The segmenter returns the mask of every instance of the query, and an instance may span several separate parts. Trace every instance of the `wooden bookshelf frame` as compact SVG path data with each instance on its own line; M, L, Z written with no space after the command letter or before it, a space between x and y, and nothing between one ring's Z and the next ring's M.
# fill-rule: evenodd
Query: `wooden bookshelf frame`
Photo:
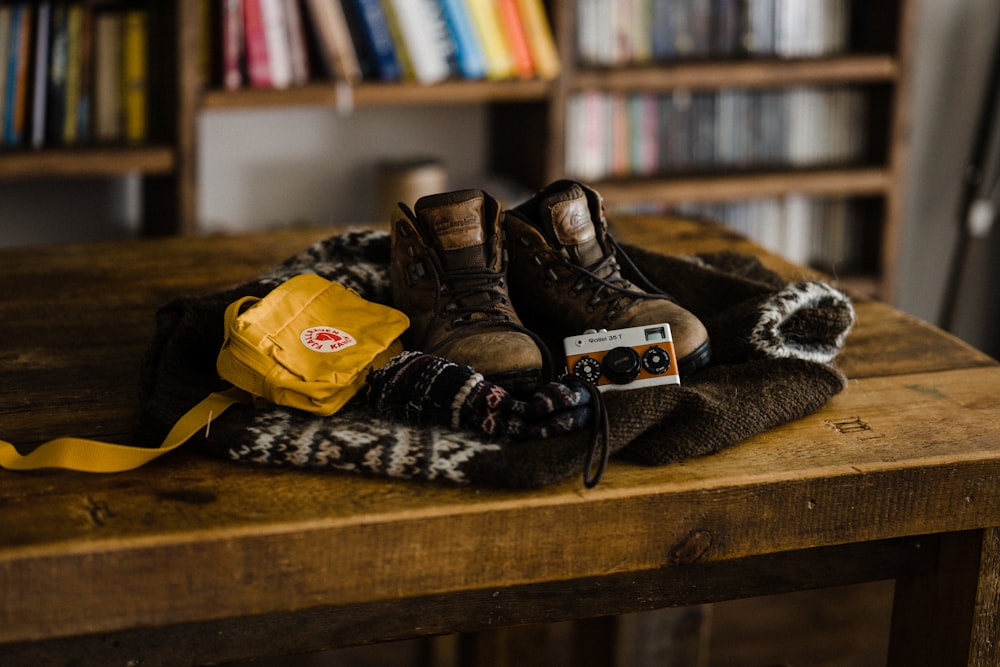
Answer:
M388 106L466 104L479 104L495 102L517 102L546 100L551 87L550 82L539 80L521 81L450 81L432 85L421 85L413 83L388 84L368 83L355 86L340 86L329 83L316 83L279 90L249 88L233 91L208 90L201 97L200 107L206 111L224 109L276 106L331 106L351 108L370 106Z
M65 148L38 150L15 150L0 152L0 178L11 180L33 178L56 177L115 176L138 172L144 174L172 174L176 167L175 150L171 145L162 146L74 148Z
M606 200L621 204L638 204L651 202L674 204L691 201L725 201L799 193L820 196L848 195L853 196L883 195L891 184L888 172L881 168L858 168L854 169L823 169L773 172L735 173L706 176L687 176L599 181L593 185L599 189Z
M585 68L577 71L568 87L573 91L596 88L613 91L628 91L637 90L654 91L680 89L698 90L702 89L784 87L803 84L822 85L849 83L894 82L900 75L899 61L889 55L860 55L817 59L798 59L736 60L724 62L683 62L651 66L611 68Z

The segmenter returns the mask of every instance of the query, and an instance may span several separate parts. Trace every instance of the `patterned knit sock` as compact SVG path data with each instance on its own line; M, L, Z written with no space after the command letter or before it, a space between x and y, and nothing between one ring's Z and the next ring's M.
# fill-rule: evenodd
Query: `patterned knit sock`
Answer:
M580 382L560 383L554 382L540 387L526 400L516 399L500 386L486 380L472 368L434 355L413 351L402 353L369 375L366 395L369 405L377 414L413 424L432 424L475 431L490 436L532 437L544 438L585 428L591 419L590 394Z

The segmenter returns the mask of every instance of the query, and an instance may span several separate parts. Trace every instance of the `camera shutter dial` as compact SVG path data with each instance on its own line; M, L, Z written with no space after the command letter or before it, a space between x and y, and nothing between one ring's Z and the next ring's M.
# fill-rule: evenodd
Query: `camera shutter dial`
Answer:
M632 382L640 372L640 358L637 352L629 347L616 347L608 351L603 360L603 370L606 377L616 384L626 384Z
M667 371L670 365L670 358L668 353L663 349L658 346L652 346L643 353L642 358L642 367L649 373L656 375L662 374Z
M601 363L596 359L589 356L583 356L576 361L572 370L573 374L586 380L592 383L596 383L601 375Z

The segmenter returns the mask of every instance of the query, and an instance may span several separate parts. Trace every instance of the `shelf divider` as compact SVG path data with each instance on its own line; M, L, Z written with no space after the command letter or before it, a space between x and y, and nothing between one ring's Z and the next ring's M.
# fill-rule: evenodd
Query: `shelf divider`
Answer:
M73 177L118 175L133 172L149 175L170 174L176 166L175 152L172 147L155 145L135 147L90 147L0 151L0 179L14 179L44 177Z
M782 59L740 60L663 63L648 66L609 68L579 68L571 85L571 89L647 90L780 87L802 84L817 85L832 84L894 82L899 76L898 60L888 55L851 55L833 58L786 60Z

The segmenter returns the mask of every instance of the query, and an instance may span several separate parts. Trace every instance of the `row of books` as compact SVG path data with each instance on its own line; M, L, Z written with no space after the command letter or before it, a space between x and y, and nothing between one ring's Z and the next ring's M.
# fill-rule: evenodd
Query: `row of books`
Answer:
M566 172L587 181L611 177L640 177L680 171L774 167L802 167L850 164L864 159L867 148L867 99L861 90L849 87L800 86L783 89L726 89L707 91L673 91L668 93L581 91L568 99L566 131Z
M819 57L844 52L848 47L852 13L851 0L628 0L580 0L577 4L576 49L581 63L594 66L617 66L683 59L734 57Z
M219 77L222 87L231 90L243 87L284 88L323 78L353 85L361 81L412 81L427 85L455 78L472 79L555 78L561 66L542 0L221 0L218 11L220 52Z
M787 196L728 202L690 204L676 207L675 211L681 214L718 220L768 249L795 263L812 266L836 275L856 273L864 271L864 219L855 202L845 199L816 198L801 194L791 194Z
M43 1L0 4L0 145L7 148L69 146L94 142L109 143L136 143L144 141L147 135L147 17L144 11L123 6L102 5L98 8L84 2L60 2Z

